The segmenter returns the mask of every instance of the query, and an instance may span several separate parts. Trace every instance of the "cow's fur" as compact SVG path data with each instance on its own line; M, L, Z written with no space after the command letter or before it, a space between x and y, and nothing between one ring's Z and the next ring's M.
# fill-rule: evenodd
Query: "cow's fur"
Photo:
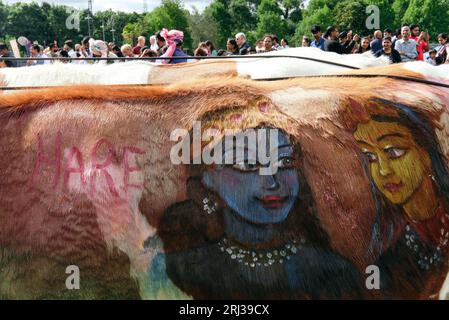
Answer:
M2 163L3 173L0 179L0 243L4 252L0 257L0 278L5 279L0 286L0 295L4 297L46 297L49 291L64 285L64 265L78 264L88 269L92 287L102 286L101 290L90 290L93 297L107 297L114 289L117 296L134 296L136 288L131 278L137 280L142 298L148 296L142 285L145 275L156 249L144 250L143 242L157 230L159 217L168 206L186 198L186 174L185 167L173 165L170 160L170 133L177 128L191 129L193 121L201 119L208 113L234 109L246 110L259 123L270 124L286 131L301 145L302 155L301 165L310 186L319 214L319 219L330 237L333 248L357 264L362 271L380 253L370 250L371 232L375 213L373 200L370 195L369 179L361 161L361 154L354 141L352 131L359 118L348 110L358 105L363 106L372 98L379 97L405 103L424 112L434 124L445 156L449 156L448 133L449 90L385 78L316 78L256 83L248 80L224 78L207 79L165 86L123 88L96 86L85 86L36 90L0 96ZM66 156L72 146L77 146L84 157L85 175L89 179L94 173L90 167L92 149L99 139L109 139L114 148L110 173L117 182L123 179L123 151L125 146L136 146L145 151L144 155L133 158L143 170L132 174L132 181L143 182L144 189L131 188L127 193L119 189L120 201L112 196L104 179L99 179L96 193L92 194L83 189L74 174L66 190L62 189L63 174L55 189L52 184L53 171L46 168L35 184L30 184L36 157L39 136L42 140L45 155L52 156L58 132L62 134L62 154ZM258 99L269 101L269 113L261 114L253 104ZM375 72L402 73L402 66L392 66ZM421 74L408 71L407 76L422 78ZM103 148L98 156L103 160L107 151ZM26 272L38 269L37 275ZM406 87L407 95L399 94Z

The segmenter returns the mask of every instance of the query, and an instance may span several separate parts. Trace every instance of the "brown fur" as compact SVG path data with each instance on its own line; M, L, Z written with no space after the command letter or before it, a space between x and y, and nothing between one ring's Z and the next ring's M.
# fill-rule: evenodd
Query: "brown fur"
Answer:
M54 191L51 187L52 171L45 171L34 188L28 188L36 156L38 132L44 139L45 153L52 155L54 139L58 131L62 132L62 150L76 145L85 156L100 138L106 138L115 144L114 163L123 164L123 146L137 146L147 152L137 160L144 174L144 189L137 206L152 225L157 227L160 216L167 207L186 198L186 171L184 166L174 166L169 159L169 152L174 143L169 141L170 133L177 128L191 129L192 123L210 113L235 108L254 108L254 101L261 99L269 100L271 112L279 115L276 121L268 119L293 136L303 151L302 168L312 190L321 222L330 236L332 246L357 264L361 268L375 259L378 253L367 254L374 216L374 204L370 194L369 180L360 160L361 155L352 137L352 129L360 117L345 113L347 109L366 104L371 99L379 96L400 100L394 97L395 92L402 89L407 83L384 78L365 79L355 78L315 78L271 82L262 82L225 78L206 79L162 87L123 87L83 86L36 90L0 96L1 129L0 144L5 148L2 162L3 174L0 180L0 244L9 247L15 255L34 254L66 264L74 259L80 264L84 258L78 253L85 252L94 259L86 264L109 264L105 259L112 238L138 248L149 234L140 234L138 228L132 233L133 199L124 204L114 203L108 195L101 198L87 198L76 190L63 191L60 183ZM282 99L299 90L306 92L320 90L331 94L288 101ZM415 106L436 120L439 112L423 103L428 101L417 92ZM120 271L125 274L130 269L125 263ZM78 222L70 228L66 228L74 218ZM418 89L425 90L424 85L418 85ZM441 94L447 91L434 89Z

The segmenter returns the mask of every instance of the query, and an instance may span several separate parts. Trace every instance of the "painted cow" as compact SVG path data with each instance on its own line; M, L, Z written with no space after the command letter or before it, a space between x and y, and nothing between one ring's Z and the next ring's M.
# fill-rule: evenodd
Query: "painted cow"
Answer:
M447 273L449 228L448 207L449 178L447 168L449 103L447 71L417 63L349 72L346 76L259 82L242 79L216 77L164 86L138 87L81 86L33 90L0 96L2 171L0 179L0 298L131 298L285 299L402 298L437 298Z
M266 79L313 75L321 75L350 70L354 68L362 68L386 65L388 60L381 58L376 58L369 53L365 54L339 55L335 53L325 52L315 48L294 48L277 52L266 53L243 58L206 60L177 65L164 65L141 61L135 62L117 63L109 65L98 64L94 65L62 64L44 65L22 68L9 69L7 68L0 70L0 87L25 87L56 86L80 84L102 84L106 85L121 84L166 84L189 79L204 79L214 76L237 76L254 79ZM266 58L274 55L283 56L278 58ZM295 57L306 58L299 59Z

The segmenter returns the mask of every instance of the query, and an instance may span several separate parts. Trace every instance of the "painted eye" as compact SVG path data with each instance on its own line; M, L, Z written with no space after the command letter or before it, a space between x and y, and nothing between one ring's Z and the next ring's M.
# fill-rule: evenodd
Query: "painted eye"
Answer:
M388 148L384 150L391 159L394 159L402 157L406 152L406 150L405 149L397 148Z
M364 154L367 158L370 163L378 161L377 160L377 156L375 154L371 152L365 151Z
M288 157L283 157L285 158L281 158L276 164L278 168L293 168L294 166L294 158Z
M258 165L256 164L252 164L244 162L240 162L233 165L234 170L235 169L241 171L255 171L259 169Z

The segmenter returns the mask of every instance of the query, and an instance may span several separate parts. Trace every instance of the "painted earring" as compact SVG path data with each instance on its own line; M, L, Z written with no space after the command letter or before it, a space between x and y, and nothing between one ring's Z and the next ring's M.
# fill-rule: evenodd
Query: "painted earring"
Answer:
M205 197L203 200L203 210L208 214L212 214L216 212L218 205L216 202L212 202L208 197Z
M433 182L436 182L435 176L433 174L429 174L429 176Z

